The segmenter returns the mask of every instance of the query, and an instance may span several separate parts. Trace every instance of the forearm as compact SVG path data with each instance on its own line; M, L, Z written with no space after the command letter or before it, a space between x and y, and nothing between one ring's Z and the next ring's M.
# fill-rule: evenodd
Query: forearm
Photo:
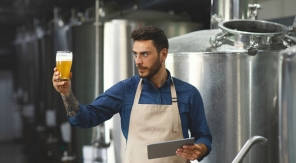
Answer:
M71 90L70 89L70 93L68 95L66 94L61 94L64 104L66 110L69 117L75 117L79 110L79 106L78 102L75 97Z

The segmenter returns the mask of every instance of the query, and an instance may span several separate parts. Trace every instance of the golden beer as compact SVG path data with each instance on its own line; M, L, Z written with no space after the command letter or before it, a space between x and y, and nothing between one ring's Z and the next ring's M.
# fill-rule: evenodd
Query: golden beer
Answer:
M72 52L66 51L58 51L56 55L56 67L57 69L60 73L60 81L65 81L69 80L71 67L72 65Z

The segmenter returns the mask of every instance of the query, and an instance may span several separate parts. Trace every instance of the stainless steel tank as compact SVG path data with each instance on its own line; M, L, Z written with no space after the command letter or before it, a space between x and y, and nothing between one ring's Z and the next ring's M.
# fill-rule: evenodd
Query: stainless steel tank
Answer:
M52 76L48 75L53 73L53 69L55 66L56 65L55 60L54 41L53 30L53 22L51 21L44 27L44 31L43 34L41 38L41 46L40 44L41 49L41 53L43 53L43 57L42 59L43 63L41 64L45 67L44 70L43 77L45 81L44 90L45 88L45 100L44 104L46 108L46 109L50 110L54 109L54 104L53 95L55 90L53 89L52 80Z
M296 136L296 127L295 129L296 122L295 118L296 110L296 83L295 85L296 77L296 72L295 74L296 66L296 47L292 47L292 48L285 50L280 53L279 64L279 156L280 158L279 163L292 163L296 162L296 154L295 156L296 150L295 151L296 144L295 138Z
M104 79L104 91L110 87L118 82L122 80L130 77L138 73L134 70L134 62L132 53L132 49L133 43L130 37L132 31L140 27L147 25L153 25L163 29L167 36L168 37L172 37L182 35L194 31L199 30L203 28L202 24L190 22L189 20L183 17L177 15L173 15L166 13L158 11L148 10L127 10L122 12L120 16L104 23ZM108 157L108 162L122 163L124 159L124 155L126 143L126 141L121 131L120 117L118 114L113 117L111 121L106 121L106 127L112 130L111 135L112 133L113 140L109 149L108 148L110 154Z
M24 27L19 27L18 30L16 37L15 43L16 55L16 61L18 66L16 71L17 71L16 80L15 84L20 92L23 92L21 93L20 93L22 97L20 98L19 103L24 104L28 103L29 101L28 97L29 87L29 80L26 80L27 77L29 73L28 66L28 57L26 52L27 50L27 43L25 40L25 39L27 36L28 35L25 27L23 26Z
M278 63L279 51L288 47L296 44L295 39L288 36L289 32L288 27L278 24L265 21L251 20L232 20L219 23L220 30L203 30L176 37L169 39L170 48L168 57L166 61L166 67L171 71L172 75L197 87L200 92L203 99L207 121L213 136L212 151L201 163L211 163L215 162L228 163L232 161L243 145L250 137L258 135L267 138L268 142L265 146L259 145L255 145L246 156L243 162L248 163L255 162L274 163L278 163Z

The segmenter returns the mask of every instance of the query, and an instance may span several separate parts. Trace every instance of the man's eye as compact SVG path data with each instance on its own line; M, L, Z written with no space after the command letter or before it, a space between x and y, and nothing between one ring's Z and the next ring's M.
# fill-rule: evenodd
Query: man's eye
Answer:
M137 57L139 55L137 53L133 53L134 57Z
M149 55L147 53L143 53L144 58L145 57Z

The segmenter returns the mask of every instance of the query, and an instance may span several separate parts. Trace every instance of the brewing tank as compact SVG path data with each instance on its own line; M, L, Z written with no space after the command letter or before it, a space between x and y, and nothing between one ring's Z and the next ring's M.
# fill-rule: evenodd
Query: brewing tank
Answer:
M213 136L212 145L212 152L200 162L205 163L210 163L214 162L227 163L231 162L235 157L244 144L250 137L258 135L267 138L268 142L265 146L261 145L255 145L246 156L243 161L245 163L257 162L272 163L278 163L278 71L278 63L279 51L296 44L294 38L288 36L289 31L287 27L282 25L265 21L253 20L231 20L219 22L219 29L198 31L169 39L170 48L166 64L172 75L193 85L199 90L203 99L206 116L208 124Z
M296 161L295 151L296 143L295 139L296 135L296 127L295 129L296 121L294 117L296 106L296 83L295 85L296 77L296 72L295 74L296 66L296 46L289 49L285 50L280 53L279 64L279 122L279 155L280 159L279 163L291 163Z

